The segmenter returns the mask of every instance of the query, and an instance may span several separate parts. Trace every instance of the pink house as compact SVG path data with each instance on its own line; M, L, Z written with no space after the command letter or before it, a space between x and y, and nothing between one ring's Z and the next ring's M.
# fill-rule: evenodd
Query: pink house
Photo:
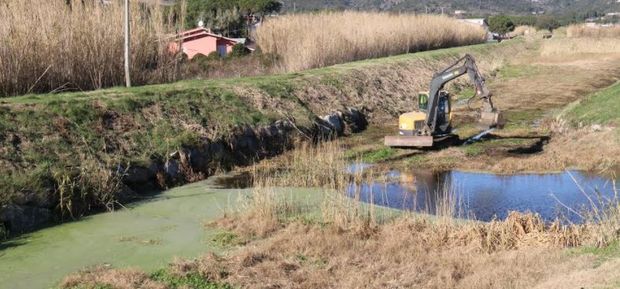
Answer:
M237 39L227 38L217 34L212 33L211 30L200 27L179 33L176 37L176 41L169 44L168 48L170 52L175 53L179 52L179 46L182 42L182 50L188 57L190 59L199 54L207 56L213 52L217 52L222 57L231 52L234 45L245 42L243 39Z

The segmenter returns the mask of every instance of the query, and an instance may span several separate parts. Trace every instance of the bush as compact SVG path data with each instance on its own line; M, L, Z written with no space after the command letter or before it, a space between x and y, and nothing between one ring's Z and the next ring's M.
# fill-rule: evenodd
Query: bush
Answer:
M249 54L251 54L250 53L249 49L246 48L244 44L239 43L235 45L234 45L230 54L229 57L233 58L245 56Z
M194 56L191 61L192 63L197 65L202 68L205 69L207 68L210 60L209 56L207 56L203 54L198 54Z
M220 54L216 51L212 52L207 56L208 61L209 60L212 61L216 60L220 60L221 58Z
M495 16L489 17L489 29L493 32L503 35L507 34L515 29L515 25L511 19L510 17L502 15L498 16Z

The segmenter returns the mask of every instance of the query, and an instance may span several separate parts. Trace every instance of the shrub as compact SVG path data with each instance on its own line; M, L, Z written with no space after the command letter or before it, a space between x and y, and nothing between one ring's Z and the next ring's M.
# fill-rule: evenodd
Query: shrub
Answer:
M232 51L229 56L232 58L241 57L249 54L250 53L249 49L246 48L244 44L239 43L235 45L234 45L232 49Z
M207 56L203 54L198 54L194 56L191 61L194 65L195 64L204 69L207 69L208 67L209 61L212 59Z
M207 56L208 60L220 60L221 58L220 54L218 52L214 51L215 52L212 52Z
M503 35L513 31L515 29L515 25L509 17L502 15L498 16L495 16L489 17L489 29L493 32Z

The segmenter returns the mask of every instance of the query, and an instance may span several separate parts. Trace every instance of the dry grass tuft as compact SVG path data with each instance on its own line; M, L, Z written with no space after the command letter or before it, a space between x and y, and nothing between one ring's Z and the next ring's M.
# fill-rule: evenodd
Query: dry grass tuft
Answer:
M101 267L97 267L95 268L89 269L67 276L60 284L59 288L71 288L92 289L103 288L126 289L166 289L166 286L150 279L148 274L136 269L110 270L109 268Z
M293 222L283 227L266 239L256 241L226 257L205 256L186 265L184 260L171 266L186 269L177 274L197 272L204 276L227 276L222 281L246 288L276 287L281 288L490 288L529 288L564 270L578 270L585 267L585 257L569 259L551 246L541 246L528 241L535 236L548 234L535 216L522 215L513 217L511 221L497 222L492 230L502 232L492 247L482 248L479 235L483 224L457 224L448 222L435 222L428 219L411 216L403 217L377 227L361 237L358 230Z
M477 231L481 247L486 251L494 251L510 249L516 249L522 247L552 247L559 248L580 246L589 239L587 226L571 225L561 225L559 221L553 223L548 225L536 214L524 214L516 212L511 212L505 220L492 222L478 226L474 231Z
M616 25L617 26L603 27L591 27L584 25L572 25L567 28L567 36L571 38L616 38L620 37L620 26Z
M123 24L122 1L116 0L104 5L97 1L72 1L70 6L63 0L37 1L7 0L0 5L0 82L0 96L67 90L87 90L124 84L123 56ZM144 5L132 0L131 15L132 46L131 69L134 83L139 84L166 81L174 76L174 61L165 49L168 32L174 31L171 12L168 17L159 5Z
M535 27L526 25L520 25L522 26L517 26L514 30L508 34L510 37L523 36L531 36L536 34L537 33L537 29Z
M616 55L620 53L620 41L615 38L588 38L588 42L583 39L577 38L561 38L559 39L554 39L543 42L541 49L541 56L560 56L564 57L573 54L605 54Z
M257 32L257 41L263 52L280 55L284 71L297 71L364 59L442 48L474 44L484 42L486 34L481 28L464 24L448 17L425 15L375 13L370 12L327 12L289 15L270 20L260 27Z

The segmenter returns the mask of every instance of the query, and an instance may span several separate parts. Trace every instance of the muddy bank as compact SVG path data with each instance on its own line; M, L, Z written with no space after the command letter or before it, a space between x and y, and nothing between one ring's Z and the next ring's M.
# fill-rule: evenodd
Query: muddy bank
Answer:
M149 163L142 165L130 165L116 164L109 173L117 178L116 190L109 192L114 203L102 204L95 200L84 198L76 198L58 201L49 196L46 202L42 202L35 192L27 193L0 208L1 235L28 232L54 222L66 220L104 209L113 209L119 204L130 202L157 191L192 182L200 181L218 172L231 170L235 167L250 165L259 160L278 155L293 148L297 142L309 141L315 142L362 131L368 124L366 117L360 110L350 108L316 118L312 126L298 127L293 121L287 120L277 121L270 125L255 127L236 127L229 136L213 140L206 138L192 145L186 145L162 158L153 158ZM46 189L49 194L61 193L63 183L50 182ZM63 206L63 202L71 205L70 212L59 211L59 206Z

